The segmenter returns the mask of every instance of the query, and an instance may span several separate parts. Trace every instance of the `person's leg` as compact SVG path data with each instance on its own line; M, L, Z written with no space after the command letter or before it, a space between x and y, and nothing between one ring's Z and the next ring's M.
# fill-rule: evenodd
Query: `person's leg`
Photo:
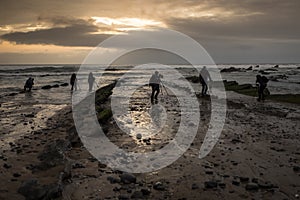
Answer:
M89 92L93 91L92 90L93 84L91 83L89 83Z
M155 101L154 100L154 97L155 89L154 85L151 85L152 90L151 97L151 102Z
M74 87L74 83L71 83L71 91L73 91Z
M204 81L202 84L202 93L201 91L202 96L205 96L207 91L207 85Z
M156 88L155 100L159 99L158 98L158 94L160 93L160 88L158 84Z
M204 95L208 95L207 94L208 87L207 84L205 84L204 89Z
M259 102L262 98L262 88L263 87L259 86L258 91L258 100Z
M266 87L263 86L262 88L261 95L261 100L263 100L264 102L265 98L264 91Z
M204 96L204 92L205 88L204 89L204 84L202 82L202 88L201 95Z
M75 91L77 91L77 83L76 82L74 83Z

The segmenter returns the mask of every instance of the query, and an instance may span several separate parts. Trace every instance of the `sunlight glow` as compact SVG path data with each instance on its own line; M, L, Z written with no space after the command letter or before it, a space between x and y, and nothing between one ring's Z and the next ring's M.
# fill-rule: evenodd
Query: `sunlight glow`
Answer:
M17 44L10 42L5 41L1 41L0 46L0 53L22 53L26 54L35 53L62 53L72 51L89 51L93 48L89 47L68 47L53 45L32 44L31 45L27 44Z
M48 29L52 27L48 24L44 23L40 23L38 24L18 24L10 25L0 26L0 31L7 32L12 32L17 30L19 32L25 32L39 30L44 29Z
M162 22L147 19L133 18L113 18L103 17L99 17L93 16L95 17L91 17L94 21L95 19L95 23L99 25L102 24L109 26L115 30L118 31L124 31L137 30L145 28L158 27L166 27L166 25Z

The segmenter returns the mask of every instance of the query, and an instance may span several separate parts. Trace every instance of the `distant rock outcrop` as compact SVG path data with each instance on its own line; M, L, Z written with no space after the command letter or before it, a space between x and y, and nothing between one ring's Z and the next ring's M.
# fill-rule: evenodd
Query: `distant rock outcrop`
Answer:
M240 68L231 67L229 68L225 68L220 71L220 72L224 73L222 72L239 72L243 70Z

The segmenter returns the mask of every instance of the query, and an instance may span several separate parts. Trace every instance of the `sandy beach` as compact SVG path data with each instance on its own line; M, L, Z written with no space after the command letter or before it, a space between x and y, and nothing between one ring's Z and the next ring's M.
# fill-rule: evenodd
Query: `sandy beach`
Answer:
M199 98L201 114L201 124L196 137L190 148L177 161L165 168L151 173L131 174L111 169L104 164L97 161L82 145L77 135L72 116L71 105L46 106L19 102L1 104L1 124L2 130L0 162L1 170L0 199L298 199L300 192L300 148L299 144L300 116L299 105L269 101L262 103L256 101L254 97L245 96L234 92L227 92L227 104L228 108L226 122L220 138L213 150L208 156L203 159L198 158L199 151L205 135L210 117L210 98ZM163 130L161 134L146 138L137 139L136 136L130 136L122 133L112 118L105 120L107 137L120 147L129 151L136 151L140 152L151 151L164 146L174 135L180 115L176 98L160 95L159 104L164 106L171 118L167 122L168 128ZM143 117L147 108L151 107L147 94L148 88L144 87L137 92L138 97L131 101L132 118L140 123L147 123L147 117ZM101 106L108 107L109 99Z

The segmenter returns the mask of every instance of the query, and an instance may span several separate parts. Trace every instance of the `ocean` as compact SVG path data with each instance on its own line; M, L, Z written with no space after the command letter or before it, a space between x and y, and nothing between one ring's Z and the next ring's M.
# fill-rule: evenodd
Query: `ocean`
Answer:
M69 83L70 76L72 73L77 71L80 65L0 65L0 102L4 102L12 100L21 101L27 101L28 99L22 97L16 98L16 94L23 90L24 84L28 77L33 77L35 84L30 101L35 101L41 104L47 104L51 101L51 104L67 104L71 102L70 86L64 87L52 88L46 91L40 88L46 85L51 85ZM263 70L267 77L277 77L276 79L269 81L268 88L271 94L295 94L300 93L300 64L284 64L275 69L273 64L267 64L259 65L259 67L255 64L249 64L245 65L217 65L220 70L226 68L233 67L243 69L236 72L225 72L221 74L223 80L236 81L241 84L255 84L256 76L260 70ZM108 83L117 78L121 74L125 73L130 67L115 66L113 69L108 71L98 82L100 86ZM191 67L183 65L173 65L174 69L179 70L185 77L197 75L196 70L187 70ZM94 75L97 77L104 67L99 67L99 71L93 65ZM244 70L250 67L251 65L253 70ZM88 74L82 74L79 78L84 76ZM143 74L142 72L136 76Z

